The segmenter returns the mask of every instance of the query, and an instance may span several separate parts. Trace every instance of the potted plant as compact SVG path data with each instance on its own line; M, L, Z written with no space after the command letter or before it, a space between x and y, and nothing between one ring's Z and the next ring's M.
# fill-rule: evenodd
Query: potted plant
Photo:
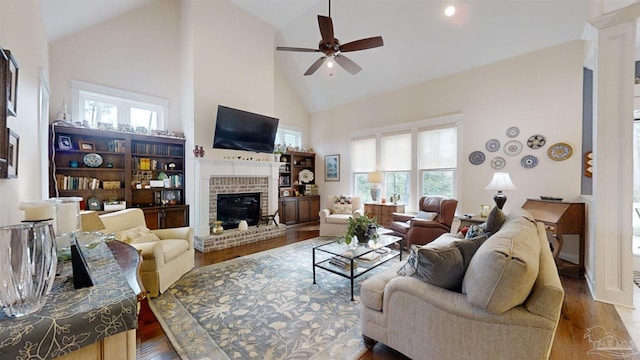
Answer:
M348 221L347 231L345 235L346 239L350 239L355 235L360 243L366 243L373 238L377 238L377 231L378 225L376 217L369 218L368 216L361 216L356 218L350 217Z

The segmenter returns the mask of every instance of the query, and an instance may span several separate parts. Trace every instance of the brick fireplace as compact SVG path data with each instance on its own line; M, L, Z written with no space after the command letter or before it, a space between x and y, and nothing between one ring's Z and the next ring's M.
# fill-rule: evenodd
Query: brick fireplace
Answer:
M287 227L281 224L278 228L272 224L268 226L252 226L246 231L240 231L236 229L225 230L222 235L210 235L210 229L217 213L217 194L246 193L255 192L260 193L260 206L262 214L273 214L277 208L278 194L278 188L277 184L279 163L275 162L200 158L195 160L196 189L194 225L196 233L195 239L195 248L202 252L206 252L263 240L278 236L284 235Z

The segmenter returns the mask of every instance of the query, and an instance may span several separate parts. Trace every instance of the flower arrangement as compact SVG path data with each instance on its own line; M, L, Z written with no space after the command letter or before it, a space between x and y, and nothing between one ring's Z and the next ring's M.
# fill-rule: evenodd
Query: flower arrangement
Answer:
M351 197L342 195L336 195L334 198L334 204L343 204L341 205L347 204L351 204L352 202L352 201Z
M286 152L287 150L287 146L283 144L275 144L274 147L274 154L282 154Z

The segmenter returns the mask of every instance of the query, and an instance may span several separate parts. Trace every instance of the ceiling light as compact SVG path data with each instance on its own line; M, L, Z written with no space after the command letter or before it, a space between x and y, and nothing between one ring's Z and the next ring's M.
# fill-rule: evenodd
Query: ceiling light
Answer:
M327 66L329 69L333 68L334 64L332 60L328 60L330 61L327 61Z
M455 6L451 5L449 6L447 6L444 11L444 14L449 17L453 16L455 14L456 10Z

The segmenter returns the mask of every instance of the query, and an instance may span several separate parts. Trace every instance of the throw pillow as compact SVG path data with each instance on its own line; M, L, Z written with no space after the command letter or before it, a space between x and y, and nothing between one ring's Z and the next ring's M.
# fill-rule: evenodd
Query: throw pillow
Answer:
M438 214L439 213L434 212L418 211L418 212L415 217L415 219L427 220L430 221L434 219Z
M496 233L500 228L504 222L506 218L505 214L497 206L492 209L487 217L486 225L485 226L485 231L490 234Z
M352 214L352 206L349 204L334 204L333 211L334 214Z
M336 195L335 197L334 195L334 204L351 204L352 202L351 196Z
M126 243L142 243L156 241L160 240L158 236L153 233L149 229L144 226L141 226L126 230L120 232L115 235L116 239L122 241Z
M482 236L472 239L460 239L454 235L450 234L444 234L431 243L421 247L414 245L411 248L411 252L406 264L398 271L398 275L412 276L433 285L447 289L456 291L460 290L466 269L473 255L482 243L486 240L486 236Z

